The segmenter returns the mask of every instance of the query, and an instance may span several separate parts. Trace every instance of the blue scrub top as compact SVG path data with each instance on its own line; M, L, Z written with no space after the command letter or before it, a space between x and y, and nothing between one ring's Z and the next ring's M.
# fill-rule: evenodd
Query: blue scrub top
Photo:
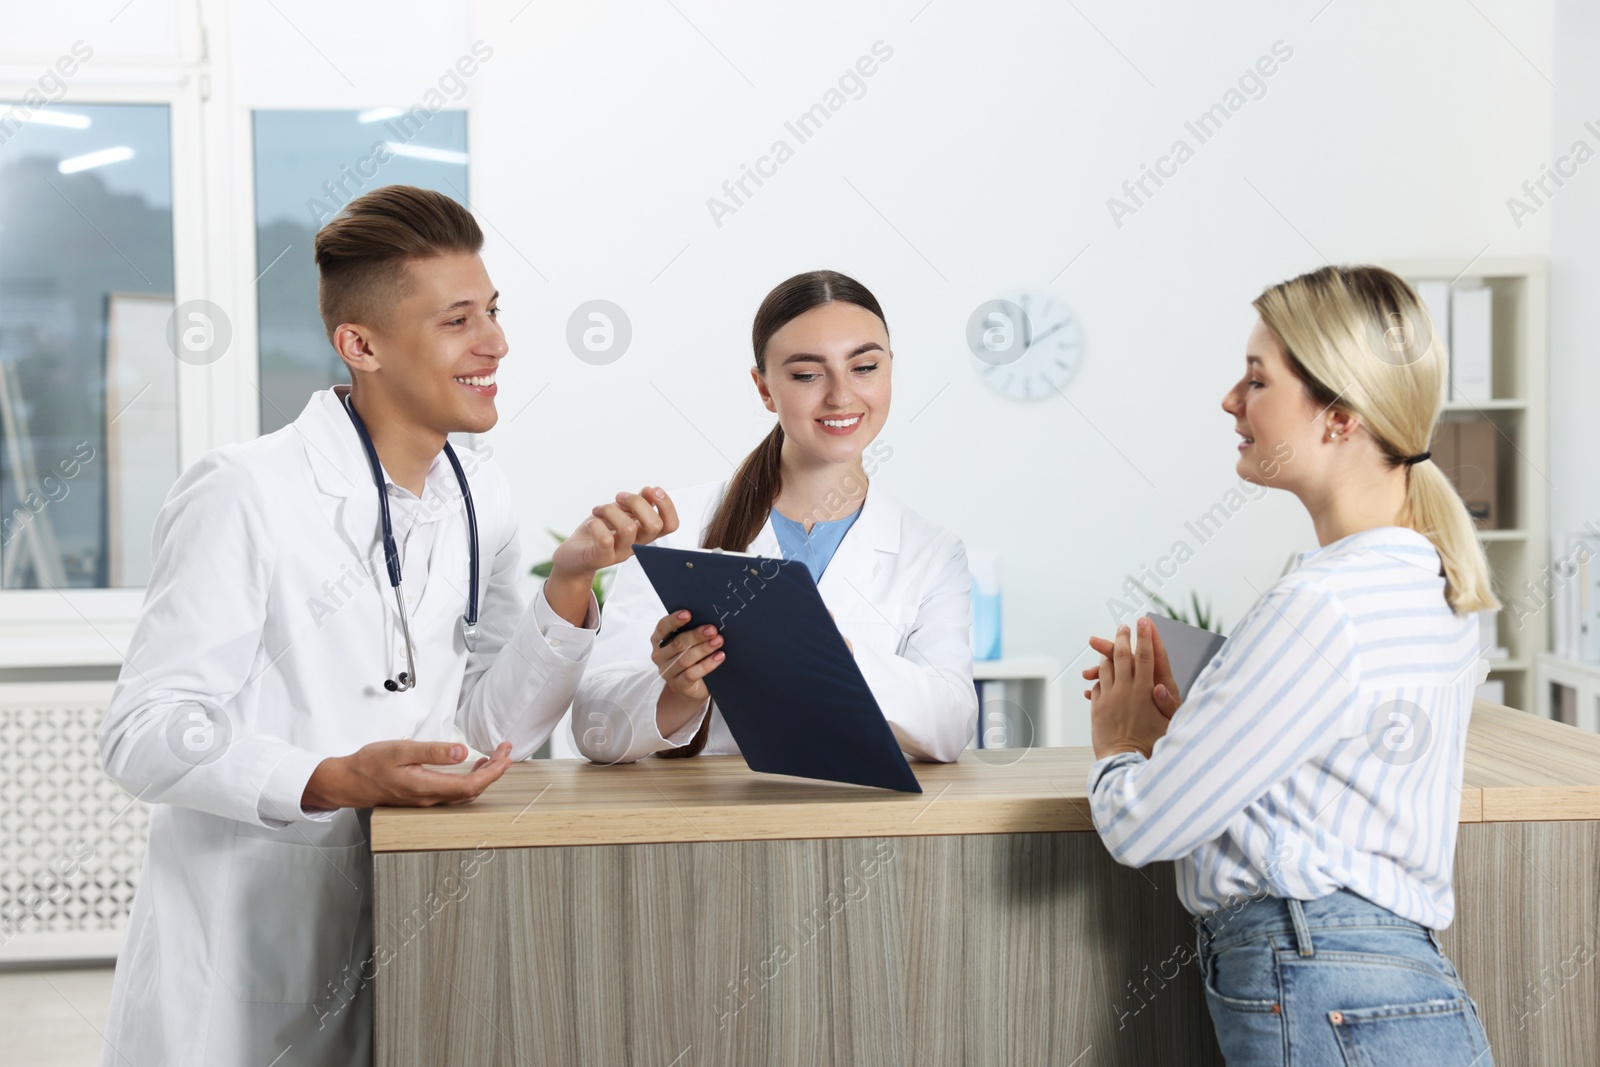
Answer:
M770 519L784 559L801 561L805 564L814 582L818 582L844 537L859 515L860 510L837 520L814 523L808 535L803 523L784 517L774 508L771 512Z

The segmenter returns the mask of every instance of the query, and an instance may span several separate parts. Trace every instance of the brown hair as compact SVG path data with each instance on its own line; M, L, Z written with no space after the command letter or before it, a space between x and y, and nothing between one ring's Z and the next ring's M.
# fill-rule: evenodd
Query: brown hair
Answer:
M380 325L394 305L409 295L411 284L407 266L410 261L454 253L477 254L485 243L482 231L469 212L449 196L406 184L380 187L353 200L317 232L314 241L315 261L319 270L319 309L331 344L338 326L345 323Z
M1268 287L1252 304L1284 349L1290 367L1304 383L1313 402L1325 410L1331 406L1359 417L1391 468L1406 466L1406 497L1401 522L1427 537L1441 557L1447 601L1457 614L1496 608L1487 561L1468 512L1453 485L1437 465L1424 459L1440 415L1446 370L1445 350L1423 303L1402 279L1381 267L1329 267Z
M743 552L761 530L781 487L781 458L784 435L778 424L741 464L703 537L701 547ZM771 290L758 309L751 328L756 369L764 375L767 344L778 330L803 313L836 301L859 306L886 322L876 297L859 282L837 271L821 270L794 275ZM709 712L689 742L684 747L657 752L659 758L685 758L699 755L708 740L711 717Z
M727 493L706 530L701 547L743 552L762 528L781 487L780 461L784 436L781 426L775 426L765 439L746 457L730 482ZM759 373L765 373L766 347L776 332L803 313L836 301L852 304L869 311L887 324L877 298L859 282L837 271L821 270L799 274L779 284L766 296L753 319L752 332L755 365Z

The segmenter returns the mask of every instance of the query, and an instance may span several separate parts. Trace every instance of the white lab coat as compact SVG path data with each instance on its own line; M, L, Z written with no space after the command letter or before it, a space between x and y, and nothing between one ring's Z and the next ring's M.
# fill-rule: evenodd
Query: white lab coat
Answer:
M978 705L972 677L970 575L960 539L904 507L875 484L818 583L819 594L853 647L855 659L904 752L915 759L955 761L975 733ZM656 725L656 704L666 684L649 657L651 632L666 610L635 558L621 565L603 611L599 636L571 712L571 737L579 753L597 763L628 762L690 742L704 716L698 716L668 737ZM697 548L726 490L726 481L672 494L682 526L654 543L666 547ZM704 753L735 754L739 749L714 702L708 702L712 721ZM746 551L769 557L782 557L770 518Z
M509 739L515 758L528 758L560 720L582 672L594 633L563 622L540 597L524 614L518 540L509 482L494 464L470 450L458 450L473 492L480 535L480 635L476 652L468 652L458 623L466 607L469 568L467 527L458 484L442 454L429 472L423 497L402 499L415 513L402 550L419 685L407 693L386 692L381 682L406 669L403 640L380 544L377 490L354 428L333 390L316 393L293 425L253 441L212 451L182 474L155 524L155 562L144 605L100 737L104 769L123 787L152 805L148 849L115 979L102 1064L126 1067L349 1065L371 1061L371 863L364 811L303 812L300 797L317 763L382 739L450 740L454 724L481 752ZM221 726L191 717L197 702L214 701ZM209 730L215 761L193 764Z

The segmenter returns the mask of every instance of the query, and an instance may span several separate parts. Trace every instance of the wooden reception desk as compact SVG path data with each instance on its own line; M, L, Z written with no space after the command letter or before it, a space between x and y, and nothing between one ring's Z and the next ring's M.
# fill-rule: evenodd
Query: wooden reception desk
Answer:
M736 756L599 767L571 760L520 763L470 806L374 811L371 826L375 870L375 942L393 952L376 976L376 1047L378 1067L449 1064L832 1065L1220 1065L1194 959L1195 932L1177 900L1169 862L1134 871L1112 862L1092 828L1085 791L1089 749L971 750L955 765L914 764L925 793L910 795L752 774ZM1482 1011L1499 1067L1566 1067L1600 1062L1600 737L1480 701L1470 731L1455 876L1457 920L1440 938Z

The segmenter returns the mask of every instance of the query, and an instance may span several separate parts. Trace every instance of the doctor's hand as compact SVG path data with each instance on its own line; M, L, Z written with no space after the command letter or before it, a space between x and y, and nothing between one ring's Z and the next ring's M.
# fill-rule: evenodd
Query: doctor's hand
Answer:
M469 750L461 743L394 740L370 743L349 756L324 759L315 769L304 791L302 806L310 811L383 806L423 807L469 803L511 766L511 746L508 741L499 745L491 757L481 758L467 774L435 770L425 765L461 764Z
M551 608L574 625L582 626L586 618L590 594L596 571L623 563L632 556L634 543L649 543L678 529L679 521L674 505L664 488L646 486L638 493L618 492L613 502L595 506L591 515L555 551L552 558L552 571L544 586L546 599Z
M1170 719L1183 701L1173 676L1168 656L1158 629L1152 623L1147 630L1153 656L1153 682L1152 697L1157 708L1164 717ZM1092 636L1089 640L1089 646L1103 657L1113 656L1114 641ZM1096 681L1100 672L1099 664L1082 671L1085 680ZM1091 690L1085 690L1084 697L1092 699ZM1145 631L1141 631L1141 645L1145 642Z
M679 729L704 710L710 694L703 679L724 661L723 638L714 626L708 624L686 631L667 641L668 636L687 624L690 618L689 611L680 611L661 617L651 635L651 659L666 684L657 704L657 723L663 737Z
M1137 752L1148 757L1155 743L1168 732L1169 719L1157 706L1154 699L1154 643L1149 637L1155 630L1148 618L1137 619L1139 641L1137 653L1133 650L1128 626L1119 627L1110 652L1098 666L1096 683L1091 693L1091 740L1097 760L1119 752Z

